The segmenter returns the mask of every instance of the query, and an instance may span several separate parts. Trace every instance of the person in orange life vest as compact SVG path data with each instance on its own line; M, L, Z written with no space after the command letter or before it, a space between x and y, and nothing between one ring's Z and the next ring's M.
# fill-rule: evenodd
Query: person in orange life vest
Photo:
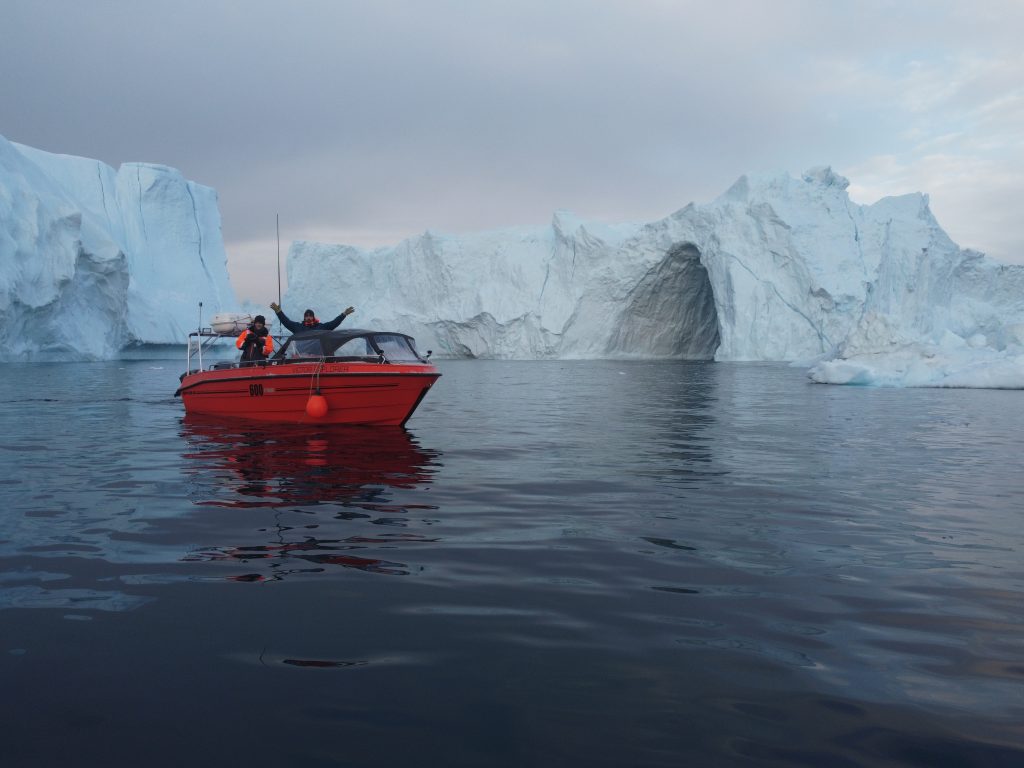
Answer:
M312 309L305 309L302 323L295 322L287 317L276 302L272 302L270 306L276 313L283 326L293 333L312 330L335 330L349 314L354 313L354 307L349 306L338 316L329 322L320 322L316 317Z
M257 315L251 326L240 334L236 341L236 347L242 350L242 362L265 360L273 353L273 340L265 326L265 319L263 315Z

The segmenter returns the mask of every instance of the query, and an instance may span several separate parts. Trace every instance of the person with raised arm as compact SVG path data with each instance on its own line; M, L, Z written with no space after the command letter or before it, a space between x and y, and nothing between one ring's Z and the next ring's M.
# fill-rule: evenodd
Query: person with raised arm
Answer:
M332 320L327 322L320 322L312 309L305 309L302 323L289 319L276 302L271 302L270 307L276 314L283 326L293 333L314 330L334 330L341 324L346 317L355 311L353 306L347 307L342 313Z

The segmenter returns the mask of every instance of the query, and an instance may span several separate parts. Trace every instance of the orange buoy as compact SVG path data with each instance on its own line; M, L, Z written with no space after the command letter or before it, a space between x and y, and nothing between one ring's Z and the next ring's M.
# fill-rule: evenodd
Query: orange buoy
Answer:
M310 396L306 406L306 414L312 418L322 418L328 413L328 405L326 399L318 393Z

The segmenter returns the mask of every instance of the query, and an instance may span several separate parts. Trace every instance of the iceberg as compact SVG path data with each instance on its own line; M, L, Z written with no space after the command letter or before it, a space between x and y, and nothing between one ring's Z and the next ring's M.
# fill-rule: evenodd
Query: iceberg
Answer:
M286 308L319 307L326 315L350 303L357 306L359 324L404 331L441 356L508 359L653 358L735 361L788 361L809 366L811 379L817 382L905 386L1024 387L1024 266L997 264L975 251L960 249L937 224L925 195L914 193L863 205L850 201L847 180L827 167L817 167L796 178L784 173L742 177L712 203L690 205L656 222L613 225L584 221L566 212L555 212L550 226L454 235L428 232L395 245L368 250L345 245L295 241L288 251Z
M557 211L549 225L456 235L431 232L376 250L297 240L288 251L286 308L297 316L308 305L329 315L352 303L360 325L407 332L440 357L527 359L701 359L727 361L787 361L808 366L811 381L836 384L1024 388L1024 266L1000 264L952 242L933 217L925 194L909 194L862 206L849 200L847 180L827 167L817 167L796 178L784 173L744 176L706 205L693 203L654 223L605 224ZM163 165L125 162L118 170L92 159L52 154L0 138L0 360L84 360L116 357L132 345L184 343L202 301L204 318L239 307L228 277L216 192Z
M203 314L235 309L237 302L229 280L215 190L187 180L175 169L156 164L124 163L117 171L97 160L49 153L0 138L0 360L81 360L113 358L132 345L183 343L198 321L198 302L204 302Z

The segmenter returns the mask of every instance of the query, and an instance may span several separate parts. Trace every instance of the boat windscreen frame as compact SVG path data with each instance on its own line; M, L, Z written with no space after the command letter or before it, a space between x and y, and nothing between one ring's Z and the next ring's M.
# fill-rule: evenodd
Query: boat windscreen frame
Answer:
M416 349L414 338L403 333L391 331L379 331L353 328L342 330L324 330L304 331L293 334L283 340L280 347L270 359L284 361L297 358L288 356L288 351L294 343L317 341L320 355L306 355L310 357L331 358L338 349L353 339L364 338L369 346L375 353L377 361L383 363L391 362L384 348L378 342L377 337L396 337L402 339L418 363L427 364L427 360ZM401 360L395 359L395 363L410 363L414 360Z

